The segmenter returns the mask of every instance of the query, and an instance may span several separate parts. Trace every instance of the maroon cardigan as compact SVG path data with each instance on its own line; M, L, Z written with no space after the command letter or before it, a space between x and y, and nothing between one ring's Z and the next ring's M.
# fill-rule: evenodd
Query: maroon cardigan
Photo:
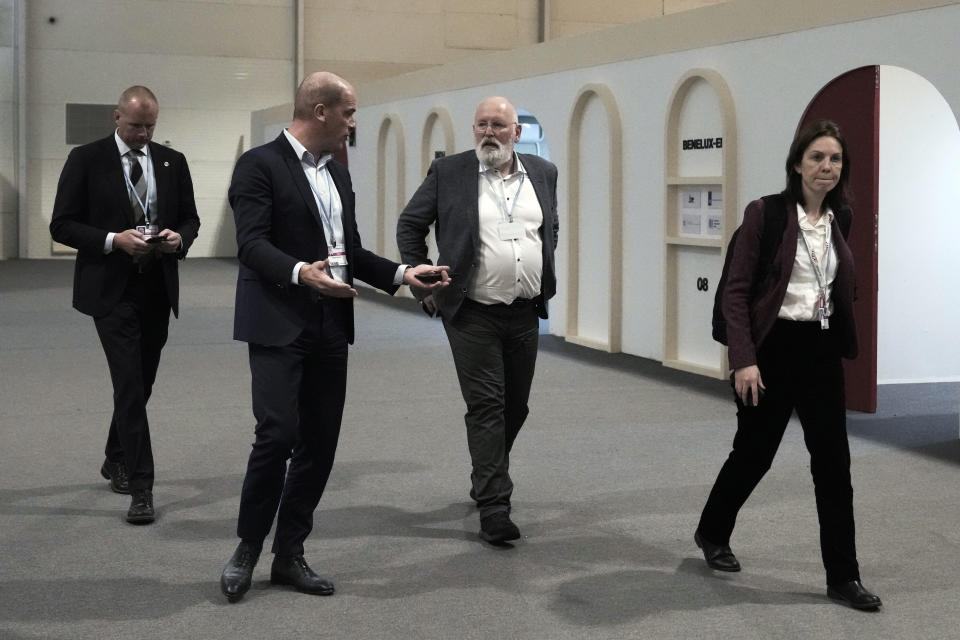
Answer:
M761 236L765 220L763 199L754 200L746 208L731 262L721 304L727 325L729 367L735 369L757 364L757 352L773 326L783 302L794 263L799 230L795 201L785 198L786 222L781 243L766 279L757 285L755 295L751 300L751 279L756 270ZM838 259L838 267L831 294L834 310L830 320L831 332L838 336L838 355L849 359L858 354L858 346L853 304L855 293L855 280L853 256L834 217L831 235Z

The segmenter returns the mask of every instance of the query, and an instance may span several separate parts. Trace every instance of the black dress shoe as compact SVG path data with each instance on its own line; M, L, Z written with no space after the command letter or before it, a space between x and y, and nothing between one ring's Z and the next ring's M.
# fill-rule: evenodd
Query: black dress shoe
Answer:
M741 570L741 566L729 546L723 546L714 544L710 542L703 537L698 529L695 533L694 539L697 546L703 551L706 562L708 566L716 570L730 572L737 572Z
M866 589L859 580L854 580L836 585L828 585L827 590L828 597L859 610L875 610L882 606L882 602L880 598Z
M220 580L221 591L231 603L236 602L248 591L251 586L253 570L259 558L262 547L241 541L223 570Z
M485 541L492 544L499 544L507 541L519 539L521 536L519 529L511 520L507 511L499 511L481 519L481 528L479 534L480 538Z
M299 591L310 594L326 596L334 594L335 588L331 581L316 574L307 564L302 555L286 556L277 554L274 559L271 569L271 584L290 585Z
M126 516L126 522L133 524L148 524L153 522L155 516L151 490L135 490L131 492L131 504Z
M105 460L100 471L103 478L109 480L111 490L117 493L124 494L129 494L130 492L127 471L124 463L120 462L116 463Z

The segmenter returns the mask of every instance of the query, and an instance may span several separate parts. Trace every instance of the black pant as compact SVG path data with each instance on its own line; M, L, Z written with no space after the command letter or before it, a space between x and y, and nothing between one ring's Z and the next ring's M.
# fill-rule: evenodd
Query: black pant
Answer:
M317 303L307 326L294 342L285 346L248 345L252 382L253 411L256 419L255 440L249 459L241 495L237 532L242 540L260 545L269 533L275 514L278 522L272 552L283 555L302 555L304 541L312 529L314 511L320 500L334 462L346 391L348 345L345 331L342 301L329 299Z
M715 544L728 545L739 510L771 465L792 412L796 410L803 429L805 443L809 452L820 528L821 553L828 585L860 579L856 557L849 446L847 437L843 370L835 341L835 332L821 330L818 322L794 322L779 320L759 350L758 363L766 391L758 406L744 406L737 397L738 427L731 453L720 471L701 516L699 527L702 535Z
M528 400L537 358L539 324L534 304L528 300L517 300L512 304L485 305L466 299L453 319L444 319L444 325L451 348L462 394L467 406L465 417L468 445L472 462L471 486L482 518L500 511L509 511L513 485L509 472L509 453L529 411Z
M107 315L94 319L111 374L114 408L105 449L105 457L112 462L124 462L128 470L130 491L152 489L154 481L154 466L146 408L156 376L162 349L167 339L170 307L160 265L155 263L146 274L133 271L123 295L117 304Z

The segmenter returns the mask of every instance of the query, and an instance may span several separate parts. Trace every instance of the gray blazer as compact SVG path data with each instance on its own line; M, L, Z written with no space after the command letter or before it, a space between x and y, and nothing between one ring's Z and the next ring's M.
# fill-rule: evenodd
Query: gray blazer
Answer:
M480 251L478 197L479 162L474 151L468 151L434 160L425 179L398 218L397 243L404 263L414 265L432 262L428 259L426 240L431 224L434 225L439 255L437 264L451 266L453 284L434 293L435 304L443 317L452 318L458 311L474 277ZM547 301L556 293L556 282L554 253L559 231L556 194L557 170L555 165L534 155L518 154L531 182L542 210L543 222L540 232L542 241L543 269L540 294L535 299L538 315L547 319Z

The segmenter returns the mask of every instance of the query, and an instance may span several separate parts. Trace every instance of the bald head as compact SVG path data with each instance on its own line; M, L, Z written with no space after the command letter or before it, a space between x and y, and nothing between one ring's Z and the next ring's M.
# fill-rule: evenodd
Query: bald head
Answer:
M122 109L131 104L140 104L146 102L150 102L157 106L158 103L157 98L149 88L140 85L136 85L128 88L123 91L118 101L117 110Z
M481 120L489 120L494 117L500 117L504 122L511 123L517 123L517 112L515 107L510 101L503 97L498 96L494 96L485 99L479 104L475 113L475 123Z
M319 103L329 107L335 107L343 101L345 94L353 94L353 88L346 80L330 72L320 71L311 74L305 77L297 89L294 106L294 120L307 120L313 117L314 109Z
M357 108L357 100L353 87L344 79L332 73L323 71L310 74L302 81L296 93L295 99L293 123L286 129L317 158L326 153L332 153L342 149L355 125L354 115Z
M121 95L114 113L118 136L132 149L140 149L149 142L152 138L158 115L158 103L154 94L146 87L137 85L128 88Z

